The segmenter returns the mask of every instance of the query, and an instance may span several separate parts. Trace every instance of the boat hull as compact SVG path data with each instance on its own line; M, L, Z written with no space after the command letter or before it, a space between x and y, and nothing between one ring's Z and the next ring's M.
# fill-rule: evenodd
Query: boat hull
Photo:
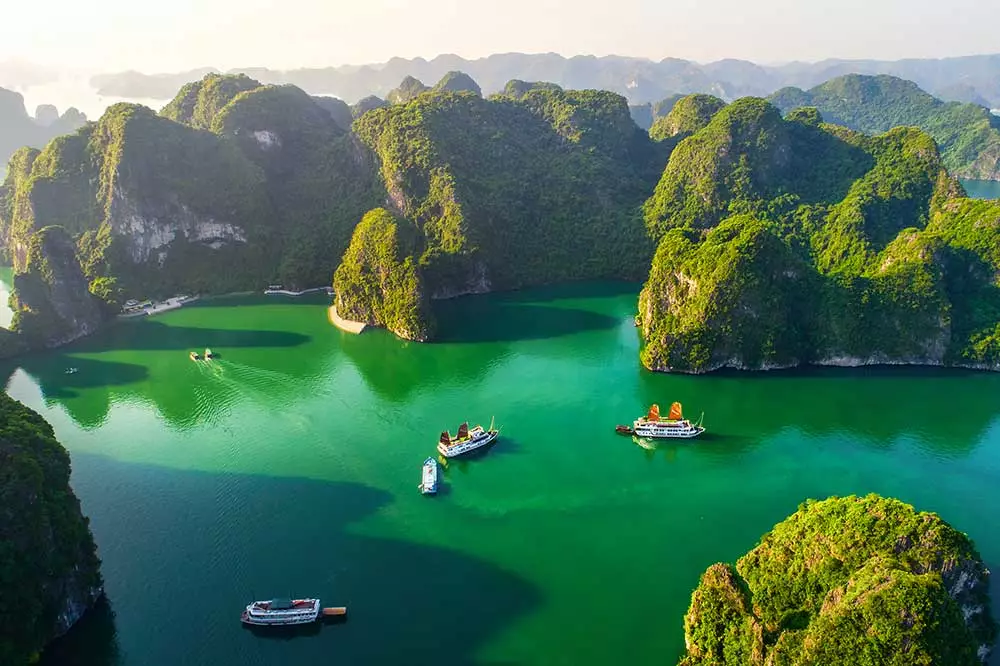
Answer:
M468 454L488 446L494 442L499 434L499 430L492 430L485 433L482 437L471 439L465 442L449 446L442 443L438 444L437 449L440 454L447 458L453 458Z
M661 428L646 426L638 426L634 428L634 435L642 438L661 439L689 439L694 438L704 433L705 429L699 426L693 426L684 429L680 428Z
M263 610L257 605L265 602L254 602L246 607L241 616L241 622L246 625L261 626L280 626L303 625L317 621L321 613L320 599L301 600L310 604L306 607L300 608L287 608L271 611Z
M438 489L438 470L437 461L429 458L424 464L422 472L422 483L418 486L422 494L429 495L436 494Z

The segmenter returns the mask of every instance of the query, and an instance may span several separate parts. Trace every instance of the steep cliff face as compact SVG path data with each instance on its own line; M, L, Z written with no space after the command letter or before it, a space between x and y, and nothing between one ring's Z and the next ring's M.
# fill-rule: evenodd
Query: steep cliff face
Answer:
M987 249L997 240L994 204L969 205L959 185L946 174L932 138L917 130L902 128L874 138L823 124L818 113L798 113L783 121L774 108L760 100L740 100L717 112L709 124L678 144L651 199L645 205L647 229L660 244L640 300L639 315L645 342L640 358L648 368L662 371L705 372L719 368L768 369L809 363L838 365L891 364L965 365L984 368L997 367L996 328L1000 290L994 278L997 257Z
M337 314L347 319L385 328L405 339L425 341L433 335L435 325L419 268L415 259L418 253L417 231L408 221L396 219L390 212L380 208L368 212L355 229L351 243L334 277Z
M830 122L868 133L881 133L900 126L917 126L930 134L939 145L945 166L953 173L962 178L1000 180L1000 119L992 115L987 108L973 103L944 102L921 89L913 82L887 75L873 76L851 74L832 79L808 91L792 88L784 88L771 95L771 101L785 113L802 106L816 106Z
M660 157L647 136L632 123L624 98L596 91L563 91L546 86L520 90L517 99L499 95L486 101L472 93L428 92L408 102L366 113L355 125L360 138L377 153L387 193L387 206L421 232L417 259L428 293L434 298L577 279L639 278L651 246L643 231L637 208L655 177Z
M23 252L34 232L51 225L63 226L77 243L81 266L89 282L113 280L125 296L164 296L181 291L217 292L256 288L275 280L293 288L328 283L357 220L383 197L372 158L360 142L336 123L334 115L296 87L264 86L244 76L211 75L185 87L159 116L141 106L122 104L111 106L98 122L50 143L40 154L18 154L0 196L0 226L12 253Z
M934 514L920 513L900 501L871 495L805 502L798 511L763 537L759 545L740 559L735 566L719 563L708 568L694 593L684 622L687 653L680 666L742 666L876 663L903 666L915 664L948 664L972 666L986 661L998 631L990 610L989 574L972 542Z
M50 640L66 632L103 593L96 550L86 518L82 516L79 503L69 486L70 465L67 453L55 439L51 427L37 414L0 392L0 492L4 499L0 514L0 597L0 662L11 665L28 663Z
M76 256L76 245L61 227L47 227L30 236L24 261L17 261L12 302L14 313L11 329L22 336L33 347L55 347L92 333L101 325L105 318L99 300L90 293L87 280L80 268Z

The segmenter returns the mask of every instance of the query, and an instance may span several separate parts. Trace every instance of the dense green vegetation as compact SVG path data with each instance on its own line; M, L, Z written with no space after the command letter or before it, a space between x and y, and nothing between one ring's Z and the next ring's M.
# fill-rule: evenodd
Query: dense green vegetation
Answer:
M41 153L25 150L16 154L0 195L0 227L5 247L29 246L31 237L45 227L60 226L72 236L87 289L113 309L126 297L169 296L181 292L221 292L258 288L275 281L297 288L327 283L360 215L381 201L382 191L371 155L336 119L347 110L321 103L292 86L262 86L245 76L211 76L185 87L160 115L138 105L113 104L99 120L74 134L56 138ZM36 298L17 301L43 311L47 308ZM24 331L30 321L55 322L33 316L19 320ZM14 257L17 273L27 272L23 257Z
M421 93L426 92L429 88L417 79L411 76L407 76L402 81L399 86L388 93L385 100L390 104L395 104L406 103Z
M567 91L532 85L517 98L500 95L485 101L473 93L425 93L408 103L371 111L354 124L358 135L377 153L394 210L420 231L418 264L429 294L434 297L586 278L640 278L652 248L643 230L638 208L662 164L662 156L630 119L624 98L598 91Z
M75 244L63 228L54 226L41 229L28 237L25 259L15 275L11 304L14 314L10 329L20 335L24 345L35 347L48 347L57 346L92 332L99 327L106 315L98 298L92 293L75 257ZM113 298L114 285L99 283L105 297Z
M833 79L808 91L792 88L782 89L772 95L770 100L784 112L803 106L816 106L828 122L839 124L870 134L881 133L898 126L918 126L932 136L939 145L945 166L955 175L966 178L1000 180L1000 118L991 114L987 108L974 104L954 102L946 103L925 92L912 82L889 76L866 76L853 74Z
M433 88L436 92L466 92L471 93L477 96L482 96L482 92L479 86L471 77L464 73L459 71L448 71Z
M762 538L760 544L735 564L712 564L694 592L685 623L687 654L680 662L682 666L810 666L819 664L925 666L944 664L974 666L982 662L997 633L988 595L988 572L972 542L934 514L919 512L899 501L871 495L809 501Z
M423 341L431 338L434 328L434 321L415 257L418 253L418 232L409 222L397 219L385 209L379 208L367 212L356 228L350 245L334 277L334 286L337 297L335 304L339 315L347 319L384 327L402 338Z
M56 441L51 427L39 415L5 394L0 394L0 552L0 663L12 665L29 663L49 640L65 631L101 591L99 563L86 518L82 516L79 503L69 486L70 462L65 449Z
M932 138L914 128L899 128L879 137L869 137L824 123L816 109L806 109L783 120L776 109L763 100L744 98L717 112L709 124L677 145L654 193L645 206L647 229L659 245L639 306L645 342L641 361L651 369L703 372L724 366L753 369L813 363L906 362L998 367L996 327L1000 290L992 277L1000 266L991 248L997 241L996 204L967 202L959 185L946 174Z
M708 125L712 117L725 106L725 102L711 95L696 94L681 98L674 103L667 114L656 118L649 131L650 137L657 142L673 137L690 135Z

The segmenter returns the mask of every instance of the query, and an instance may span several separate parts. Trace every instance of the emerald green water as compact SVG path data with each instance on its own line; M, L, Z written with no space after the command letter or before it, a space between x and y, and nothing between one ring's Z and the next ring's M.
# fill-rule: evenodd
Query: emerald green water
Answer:
M73 456L73 482L99 545L110 603L49 653L46 664L127 665L326 663L351 664L670 664L683 649L682 618L700 573L712 562L735 559L806 498L877 491L937 512L975 539L989 566L1000 565L1000 537L996 520L1000 489L1000 375L898 368L693 377L654 375L639 369L633 316L637 287L592 284L462 299L440 306L451 341L425 345L403 342L377 330L353 337L329 325L325 299L229 299L198 304L145 321L131 321L57 353L23 359L9 374L7 391L44 415ZM237 615L248 600L288 594L320 596L327 605L348 605L348 621L293 634L256 634L242 628ZM476 459L449 464L442 493L430 499L417 493L421 465L442 430L466 420L488 423L493 414L503 429L499 443ZM705 412L706 437L646 450L612 431L656 402L682 401L689 416ZM218 361L193 364L186 353L209 346L223 355Z

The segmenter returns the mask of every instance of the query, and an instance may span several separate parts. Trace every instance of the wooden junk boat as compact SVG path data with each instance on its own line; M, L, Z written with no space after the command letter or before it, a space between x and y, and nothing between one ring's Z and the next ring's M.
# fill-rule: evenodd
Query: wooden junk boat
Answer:
M491 424L488 430L478 425L470 430L467 422L461 424L457 435L453 439L448 431L442 432L436 449L446 458L450 458L462 455L491 444L499 434L499 428L495 428L494 420L491 420Z
M673 402L666 418L661 417L658 404L653 404L646 415L635 420L632 427L635 436L659 439L668 438L693 438L703 433L705 429L702 425L704 413L697 423L693 423L683 417L681 403Z

